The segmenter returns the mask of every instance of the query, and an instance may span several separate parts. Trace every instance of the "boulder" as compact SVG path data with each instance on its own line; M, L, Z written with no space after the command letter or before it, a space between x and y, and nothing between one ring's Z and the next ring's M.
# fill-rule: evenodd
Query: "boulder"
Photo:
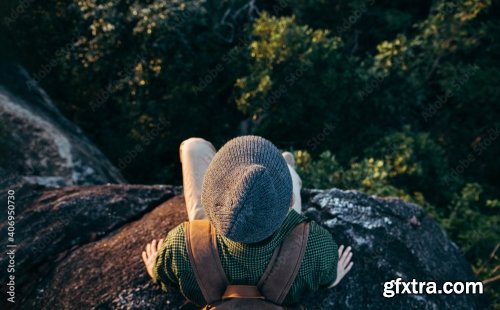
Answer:
M146 243L153 239L164 237L168 231L186 219L184 200L178 187L133 185L79 186L51 189L29 184L18 189L20 207L17 217L18 262L17 309L179 309L183 304L183 297L173 288L167 294L150 281L141 260L141 253ZM354 255L354 267L341 284L333 289L325 289L305 298L303 303L312 309L481 309L486 303L476 295L450 295L406 294L387 298L383 297L384 282L399 278L405 281L476 281L469 264L439 226L419 206L394 199L380 199L357 192L333 189L329 190L303 190L304 214L322 225L331 232L338 243L352 246ZM5 256L0 256L1 268L5 266ZM5 225L1 224L0 232L5 233ZM3 240L1 247L6 248Z
M52 270L74 251L103 238L107 238L121 227L129 224L141 218L141 216L160 204L179 193L179 188L163 185L112 185L90 186L72 186L60 188L47 188L41 185L26 182L13 185L10 189L15 191L15 232L13 242L2 237L0 245L3 249L7 249L7 244L15 244L15 278L18 301L16 305L23 309L28 306L22 300L32 298L34 290L38 285L38 281L44 280L48 272ZM6 212L1 212L0 217L0 232L1 236L7 236L8 222L6 218ZM0 255L0 265L3 271L7 269L8 259L7 255ZM10 274L2 272L0 278L1 283L7 283L7 278ZM7 201L6 195L9 191L1 191L0 196L1 201ZM121 261L117 257L105 256L112 261ZM108 250L102 249L102 253L106 254ZM90 289L93 285L86 283ZM129 266L123 269L128 272ZM6 300L2 295L2 303ZM95 253L84 259L92 257Z
M417 281L436 282L438 289L446 281L478 281L474 275L470 265L461 254L460 249L447 236L443 229L417 205L393 198L381 199L355 191L347 191L336 189L307 191L305 215L318 222L332 234L338 244L350 245L353 249L354 267L339 286L331 290L325 290L306 300L311 309L484 309L488 302L479 295L413 294L396 295L391 298L384 297L384 283L399 278L406 282Z
M12 183L13 179L23 177L33 183L56 186L113 183L125 183L123 176L93 144L79 128L62 115L47 95L21 66L0 61L0 141L2 145L0 152L0 180L4 183Z

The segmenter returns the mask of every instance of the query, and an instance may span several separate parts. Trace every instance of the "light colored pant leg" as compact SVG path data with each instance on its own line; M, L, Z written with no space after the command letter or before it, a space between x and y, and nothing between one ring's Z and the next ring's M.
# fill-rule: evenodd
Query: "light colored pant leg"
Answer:
M294 201L293 205L293 209L300 214L302 211L302 207L300 191L301 191L302 183L301 179L294 168L291 165L287 164L288 167L292 178L293 188Z
M183 183L183 188L188 217L190 221L198 219L205 219L206 215L203 207L201 203L201 192L203 179L208 167L216 152L215 147L209 142L201 138L189 138L181 143L179 151L182 165Z

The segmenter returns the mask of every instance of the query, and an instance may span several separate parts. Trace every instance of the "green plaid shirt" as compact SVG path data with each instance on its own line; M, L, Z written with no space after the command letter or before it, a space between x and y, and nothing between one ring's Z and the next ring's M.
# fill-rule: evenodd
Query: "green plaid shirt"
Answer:
M255 285L263 273L274 251L297 224L306 219L293 210L289 213L281 227L269 240L262 244L254 245L234 242L221 235L217 235L217 246L223 268L230 283L245 285ZM338 256L337 246L331 234L314 222L310 222L310 232L304 258L296 278L289 292L284 301L285 306L299 303L302 297L332 283L335 279ZM170 286L175 286L179 287L184 297L198 305L206 305L206 302L200 290L195 277L192 271L185 243L184 225L180 224L169 232L157 256L154 272L156 278L165 290Z

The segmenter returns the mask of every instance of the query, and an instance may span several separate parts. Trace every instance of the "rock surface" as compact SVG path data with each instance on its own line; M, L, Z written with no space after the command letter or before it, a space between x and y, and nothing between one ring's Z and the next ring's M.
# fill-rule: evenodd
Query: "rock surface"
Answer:
M138 185L120 185L78 186L50 189L29 183L23 183L11 187L16 193L15 237L12 243L16 245L16 287L18 295L17 307L33 309L22 300L33 298L34 290L38 285L38 280L44 280L48 273L58 265L63 263L71 253L110 235L117 231L120 227L138 220L141 216L180 192L176 187L161 185L152 186ZM108 250L104 248L100 250L110 262L120 261L124 272L129 272L130 266L120 257L108 255ZM0 220L0 235L7 236L7 222L5 218L6 213L2 212ZM0 266L4 271L7 267L7 255L1 255ZM0 244L1 249L6 249L7 239L2 237ZM2 271L0 281L7 284L7 274ZM85 282L86 291L90 289L97 283ZM1 191L0 199L5 202L7 191ZM99 254L93 253L82 258L82 262ZM51 293L60 292L58 288ZM2 303L6 300L2 295ZM104 271L98 267L98 272ZM128 238L133 238L132 233ZM54 309L48 304L48 308Z
M461 254L459 249L447 236L434 220L428 216L419 206L396 199L379 199L354 191L346 191L333 189L322 191L310 191L304 199L307 203L305 215L321 224L332 233L338 244L344 244L353 246L354 266L347 278L335 289L321 292L307 301L312 309L336 309L340 308L353 309L484 309L488 302L477 295L414 294L396 295L392 298L383 298L384 282L399 278L406 282L413 281L438 282L438 290L445 281L477 281L469 264Z
M52 189L28 184L18 188L19 197L17 221L18 259L17 287L18 301L15 307L22 309L178 309L184 302L177 291L163 292L149 280L141 261L140 254L145 244L152 239L162 237L171 229L186 219L183 196L174 196L180 192L179 188L163 186L119 185L72 187ZM475 295L401 295L389 299L382 296L384 282L401 277L406 282L414 278L420 281L476 281L469 265L438 225L417 206L397 200L381 200L356 192L333 189L322 191L303 191L304 214L320 223L333 234L338 243L352 245L354 254L354 268L344 281L334 289L321 291L305 299L304 303L312 309L481 309L485 303ZM0 259L1 269L7 264L3 255ZM2 220L1 233L6 231Z
M2 146L0 153L0 181L7 181L22 176L34 183L63 186L68 185L100 184L109 183L121 183L126 182L121 174L108 160L90 141L81 130L62 115L44 92L22 67L11 63L0 62L0 139Z

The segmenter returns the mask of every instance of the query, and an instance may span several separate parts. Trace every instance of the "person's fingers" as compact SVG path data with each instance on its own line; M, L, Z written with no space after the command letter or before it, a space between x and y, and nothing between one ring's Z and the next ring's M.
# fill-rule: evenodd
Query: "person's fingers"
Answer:
M160 239L157 246L157 253L159 251L163 243L164 239Z
M352 256L353 255L351 251L353 249L349 246L345 247L342 245L338 248L339 256L337 268L337 276L335 281L333 284L329 286L330 288L336 286L345 276L351 269L353 265L353 262L351 262Z
M348 258L350 254L351 256L352 251L351 253L351 248L349 247L347 247L343 253L343 261L346 261Z
M347 264L345 259L341 261L341 269L344 270Z
M345 273L346 274L350 271L353 266L353 262L349 262L351 263L347 266Z
M142 258L145 264L147 264L148 261L146 252L144 250L142 253Z
M152 257L156 256L164 240L165 239L161 239L157 241L155 238L154 240L146 245L145 251L143 253L143 258L147 259Z
M346 266L346 269L345 267L342 273L342 277L346 277L345 276L351 269L354 264L353 262L350 262L349 265Z
M344 256L343 254L339 260L339 263L343 268L344 264L344 263L346 259L345 253Z
M345 265L347 266L351 261L352 256L352 252L350 252L346 257L344 261Z
M347 264L345 257L343 257L343 258L340 262L341 269L344 270Z
M339 259L338 264L341 269L345 269L350 262L350 261L352 257L351 247L346 247Z
M341 277L344 277L349 271L352 267L353 266L353 262L350 262L350 263L342 268L340 272L341 273Z
M339 248L339 253L338 254L339 258L343 256L342 255L344 251L344 249L345 249L343 245L342 244Z
M349 247L345 248L344 248L341 256L344 257L345 257L349 254L347 253L350 253L351 248Z
M345 249L340 257L339 261L341 262L345 262L345 261L347 258L350 252L350 248L349 247Z
M344 270L347 266L351 261L352 255L352 252L348 254L345 258L343 262Z

